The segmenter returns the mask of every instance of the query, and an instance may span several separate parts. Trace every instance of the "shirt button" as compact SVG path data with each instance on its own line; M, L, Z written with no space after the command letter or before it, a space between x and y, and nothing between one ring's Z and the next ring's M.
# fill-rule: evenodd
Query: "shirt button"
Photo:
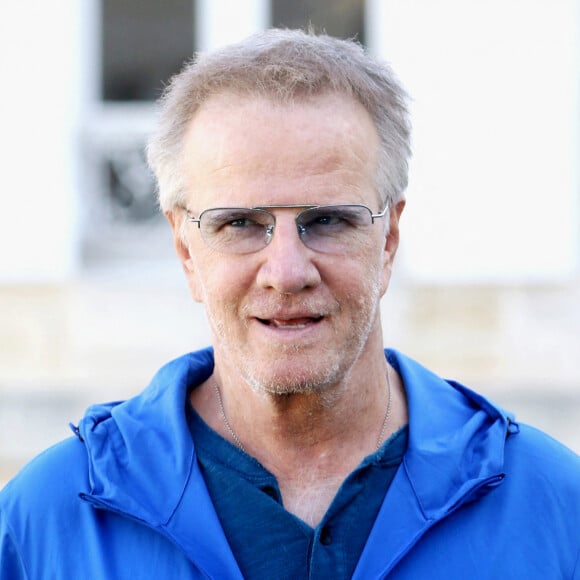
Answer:
M320 536L320 543L323 545L327 546L331 544L332 542L331 534L329 528L326 526L324 526L321 531Z

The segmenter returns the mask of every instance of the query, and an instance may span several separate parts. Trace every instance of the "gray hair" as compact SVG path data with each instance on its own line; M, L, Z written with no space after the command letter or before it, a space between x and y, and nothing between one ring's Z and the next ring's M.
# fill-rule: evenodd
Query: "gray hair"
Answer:
M191 120L201 105L215 95L226 93L263 97L282 103L296 101L302 97L332 93L342 94L354 97L366 108L374 123L380 139L381 149L378 165L377 188L384 202L395 203L402 198L408 179L408 162L410 155L410 126L407 107L407 94L390 67L368 55L358 42L298 30L271 29L251 36L241 42L210 52L197 54L171 81L160 100L160 114L157 128L149 141L147 150L148 162L157 179L160 205L163 211L171 211L175 206L184 205L186 194L181 163L184 136Z

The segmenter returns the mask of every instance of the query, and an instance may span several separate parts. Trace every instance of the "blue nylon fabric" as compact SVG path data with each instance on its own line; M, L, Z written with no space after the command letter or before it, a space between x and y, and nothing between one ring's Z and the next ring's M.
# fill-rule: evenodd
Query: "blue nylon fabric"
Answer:
M184 356L163 367L143 393L126 402L92 407L79 425L78 435L52 447L33 460L0 493L0 580L72 578L121 578L238 579L243 577L231 551L200 470L185 411L189 391L210 375L214 367L211 348ZM387 356L402 378L409 403L408 449L385 497L354 572L354 579L414 580L421 578L453 580L499 578L580 580L580 457L548 436L528 426L515 424L501 409L457 383L442 380L402 354L389 350Z

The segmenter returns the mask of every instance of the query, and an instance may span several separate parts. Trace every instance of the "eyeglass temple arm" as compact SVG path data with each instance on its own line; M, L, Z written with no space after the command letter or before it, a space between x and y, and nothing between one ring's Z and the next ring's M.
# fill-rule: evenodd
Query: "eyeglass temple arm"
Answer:
M374 220L380 218L385 217L386 214L389 209L391 203L387 202L382 212L381 212L374 214L371 213L371 219L373 224Z
M186 213L186 218L188 222L198 223L198 229L200 226L200 222L201 222L200 218L197 218L193 216L187 208L183 207Z

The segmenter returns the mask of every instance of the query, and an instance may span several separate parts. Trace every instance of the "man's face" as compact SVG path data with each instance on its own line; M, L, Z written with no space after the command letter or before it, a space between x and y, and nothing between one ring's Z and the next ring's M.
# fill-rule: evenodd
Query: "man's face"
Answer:
M220 253L206 246L196 223L185 224L185 243L178 240L183 213L168 214L176 239L176 244L194 300L204 302L213 337L216 361L221 377L242 378L260 392L286 393L321 391L339 381L357 364L363 364L365 356L382 348L378 303L386 290L397 242L400 205L367 229L363 242L340 254L318 252L303 245L294 222L298 209L275 209L276 225L271 243L256 252L247 254ZM345 97L326 95L286 105L275 104L265 99L224 95L211 98L196 114L185 137L183 162L186 179L188 210L197 217L208 208L283 205L365 204L376 214L384 205L376 191L375 180L379 140L369 115L359 103ZM390 219L391 234L386 237L386 221Z

